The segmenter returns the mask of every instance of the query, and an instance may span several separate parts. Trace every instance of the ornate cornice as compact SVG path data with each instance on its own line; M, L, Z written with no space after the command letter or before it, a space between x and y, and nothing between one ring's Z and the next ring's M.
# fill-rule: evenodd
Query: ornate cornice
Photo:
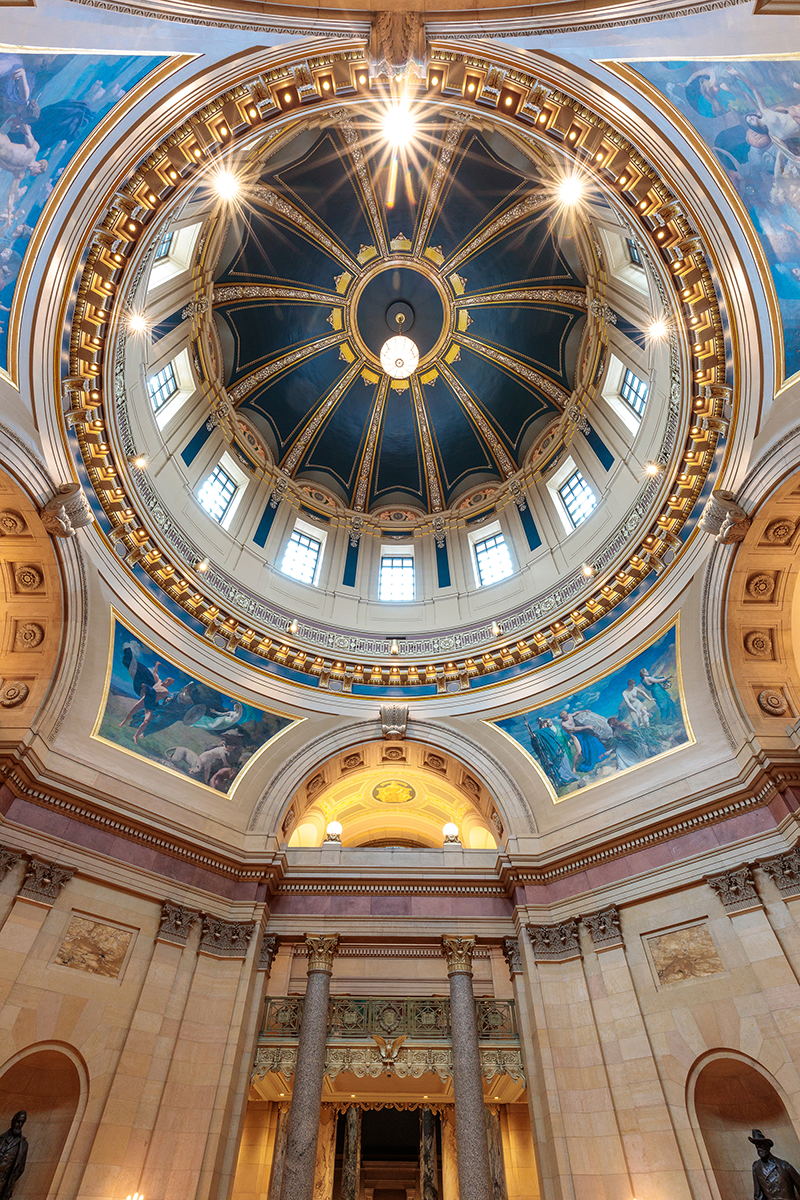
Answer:
M420 1078L423 1074L436 1073L444 1083L452 1078L452 1049L448 1046L400 1046L387 1057L378 1046L356 1045L352 1046L328 1045L325 1056L325 1077L331 1080L344 1071L360 1078L379 1078L382 1074L395 1075L400 1078ZM297 1060L297 1045L260 1045L257 1049L252 1075L253 1083L274 1071L289 1079L294 1074ZM525 1074L520 1049L500 1049L481 1047L480 1062L482 1076L487 1080L499 1075L506 1075L525 1085Z

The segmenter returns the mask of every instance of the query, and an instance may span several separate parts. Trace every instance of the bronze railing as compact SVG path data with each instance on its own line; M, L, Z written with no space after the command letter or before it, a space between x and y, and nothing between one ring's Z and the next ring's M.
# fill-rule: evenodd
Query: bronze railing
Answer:
M369 1038L376 1034L383 1037L404 1035L413 1039L450 1041L450 1001L445 998L400 998L332 997L329 1004L328 1038ZM480 998L475 1001L479 1036L482 1041L519 1041L514 1001ZM272 1041L278 1038L295 1039L299 1036L304 998L300 997L266 997L260 1037Z

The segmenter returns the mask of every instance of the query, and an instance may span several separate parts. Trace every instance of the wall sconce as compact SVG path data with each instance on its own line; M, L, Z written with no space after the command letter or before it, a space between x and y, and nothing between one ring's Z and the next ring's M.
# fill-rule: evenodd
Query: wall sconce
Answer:
M336 844L341 845L342 824L337 821L330 821L326 827L326 836L323 844Z
M444 845L460 845L459 832L458 827L455 823L449 822L444 825L442 830L444 837Z

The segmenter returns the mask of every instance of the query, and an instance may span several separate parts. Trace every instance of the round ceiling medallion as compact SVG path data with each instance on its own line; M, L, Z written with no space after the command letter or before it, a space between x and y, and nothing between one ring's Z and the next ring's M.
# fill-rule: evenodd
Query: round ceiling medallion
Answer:
M407 379L416 369L419 362L419 352L417 346L411 339L404 336L394 336L386 341L381 349L380 360L383 369L392 379Z

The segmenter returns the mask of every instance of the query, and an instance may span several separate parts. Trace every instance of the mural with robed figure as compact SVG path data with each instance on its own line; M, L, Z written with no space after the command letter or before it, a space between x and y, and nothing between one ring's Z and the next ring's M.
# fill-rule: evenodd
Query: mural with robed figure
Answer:
M112 641L104 696L93 736L126 751L222 793L229 793L244 768L264 746L297 722L294 717L250 705L176 666L123 624L114 614L112 621Z
M487 723L495 725L530 757L556 800L651 761L694 741L686 714L680 678L679 639L677 623L624 664L577 691L542 705Z

